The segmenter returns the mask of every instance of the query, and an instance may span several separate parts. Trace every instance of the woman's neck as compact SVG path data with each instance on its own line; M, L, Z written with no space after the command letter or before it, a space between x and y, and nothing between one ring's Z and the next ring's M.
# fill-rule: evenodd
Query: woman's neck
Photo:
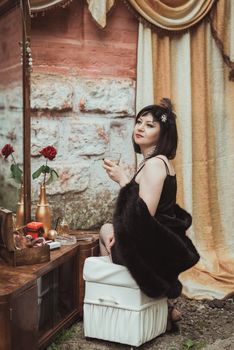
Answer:
M155 146L152 146L148 147L141 147L141 152L144 158L145 160L146 158L146 157L152 154L155 149Z

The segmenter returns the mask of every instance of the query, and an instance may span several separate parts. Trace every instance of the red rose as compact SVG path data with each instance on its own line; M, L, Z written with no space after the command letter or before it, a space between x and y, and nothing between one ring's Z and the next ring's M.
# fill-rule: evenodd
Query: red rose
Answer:
M57 150L52 146L48 146L44 148L39 152L39 153L43 155L44 157L50 159L48 160L53 160L55 157L57 153Z
M13 147L9 144L7 144L2 148L1 152L2 154L5 158L6 160L8 156L14 152L14 151Z

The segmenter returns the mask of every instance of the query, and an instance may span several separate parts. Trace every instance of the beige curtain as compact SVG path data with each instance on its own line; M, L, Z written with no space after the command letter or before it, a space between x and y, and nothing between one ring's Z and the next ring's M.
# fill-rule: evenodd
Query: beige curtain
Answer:
M102 28L104 28L106 25L106 20L107 14L110 10L114 4L115 0L87 0L89 10L92 16L98 25Z
M143 62L138 61L137 73L140 77L142 72L153 60L154 103L164 96L169 96L173 101L178 118L177 122L179 135L179 143L177 156L174 162L178 178L178 191L177 202L191 212L193 219L193 223L188 233L194 242L201 255L201 260L195 267L181 274L180 279L183 284L183 292L188 298L202 299L222 298L234 291L234 178L233 174L234 164L234 120L233 116L234 98L234 83L228 79L228 69L224 63L221 54L211 34L210 24L204 22L191 31L182 35L170 37L166 35L162 36L154 32L147 33L153 56ZM229 29L231 20L230 1L221 2L220 8L223 12L222 21L216 23L220 33L222 28ZM146 104L140 97L144 90L144 86L137 83L137 106L138 110ZM143 51L146 44L142 42L143 32L150 29L139 23L139 42L138 49ZM143 53L138 53L138 57L143 57Z

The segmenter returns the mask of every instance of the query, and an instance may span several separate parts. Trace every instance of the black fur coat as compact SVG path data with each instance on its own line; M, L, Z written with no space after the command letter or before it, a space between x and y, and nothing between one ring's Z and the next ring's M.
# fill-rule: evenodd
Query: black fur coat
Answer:
M135 182L131 182L120 189L113 216L113 222L115 237L115 243L111 250L113 262L119 264L126 266L142 291L150 297L156 298L162 296L166 296L169 298L177 298L181 293L182 285L177 276L182 272L190 268L198 262L200 258L199 254L189 237L186 236L186 231L190 226L192 222L192 216L177 204L175 206L175 211L176 217L172 217L162 214L151 215L145 202L139 195L139 190Z

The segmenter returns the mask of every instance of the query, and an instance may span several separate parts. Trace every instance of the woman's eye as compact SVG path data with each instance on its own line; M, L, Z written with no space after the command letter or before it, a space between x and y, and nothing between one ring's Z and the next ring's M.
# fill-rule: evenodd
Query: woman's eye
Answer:
M146 125L151 128L155 127L154 126L150 124Z
M139 120L137 120L136 124L140 124L142 122Z

